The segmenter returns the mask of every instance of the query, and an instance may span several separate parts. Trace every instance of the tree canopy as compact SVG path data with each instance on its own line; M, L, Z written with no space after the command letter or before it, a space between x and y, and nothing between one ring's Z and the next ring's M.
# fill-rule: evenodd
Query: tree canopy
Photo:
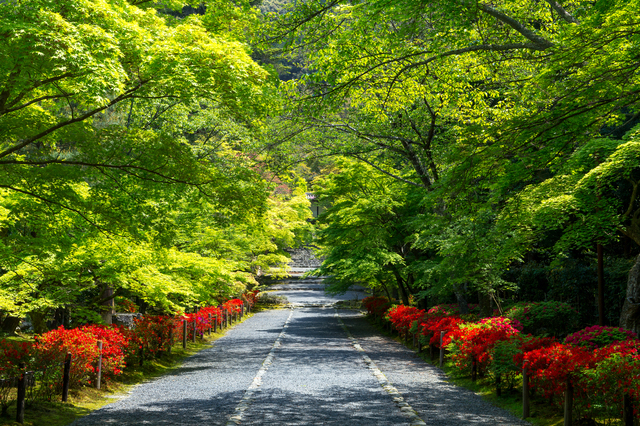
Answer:
M421 199L410 226L403 226L398 237L426 255L416 279L416 294L425 296L446 289L464 299L472 289L499 302L498 293L515 289L514 284L505 279L506 272L533 253L560 258L591 253L596 243L616 245L624 237L633 241L639 205L633 128L638 121L637 26L637 2L527 1L522 2L420 1L413 0L352 2L338 0L295 3L282 15L270 15L262 32L265 45L278 46L286 57L305 55L306 75L284 86L289 102L279 124L290 131L269 144L276 163L285 151L288 156L347 156L364 163L412 189ZM342 230L345 222L329 208L324 233ZM357 246L341 254L356 260L362 251ZM393 263L382 258L377 267ZM638 303L629 293L627 302Z

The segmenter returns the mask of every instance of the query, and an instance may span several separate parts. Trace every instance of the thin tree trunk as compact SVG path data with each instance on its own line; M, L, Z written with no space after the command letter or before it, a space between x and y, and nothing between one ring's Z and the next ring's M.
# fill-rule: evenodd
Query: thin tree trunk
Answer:
M394 266L393 270L394 276L395 274L397 284L400 291L400 295L402 299L403 304L407 306L409 305L409 300L407 291L404 284L404 280L403 280L399 271Z
M626 294L620 317L620 327L632 331L636 333L640 333L640 255L639 255L629 273Z
M33 328L34 332L38 334L42 334L48 331L48 328L46 322L46 314L41 312L30 312L29 315Z
M483 318L489 317L492 315L491 302L490 294L478 291L478 295L480 311L480 317Z
M459 308L460 314L464 315L469 314L469 307L468 302L465 295L467 289L467 285L466 283L462 285L457 285L454 291L458 304Z
M108 325L111 325L113 320L113 315L115 312L115 302L113 297L114 290L109 284L105 284L101 297L103 300L106 299L102 304L104 306L101 314L103 322Z

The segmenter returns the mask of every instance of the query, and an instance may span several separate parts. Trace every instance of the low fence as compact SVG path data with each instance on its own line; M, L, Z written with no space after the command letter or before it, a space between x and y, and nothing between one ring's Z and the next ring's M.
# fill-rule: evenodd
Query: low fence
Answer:
M19 374L10 377L0 378L0 404L3 416L6 416L12 399L10 395L15 394L16 412L16 422L24 424L25 406L27 402L39 400L51 400L54 396L59 395L62 402L67 402L71 381L71 370L73 362L77 360L67 351L64 362L52 363L41 369L27 370L24 362L18 366ZM199 315L192 315L189 319L175 320L180 323L182 347L186 350L188 341L196 342L196 338L204 339L205 333L209 335L223 329L242 319L245 315L251 311L251 307L249 303L242 302L238 310L229 311L223 308L218 315L208 313L205 320L199 320ZM95 366L95 376L93 384L97 389L101 389L103 368L103 340L97 340L98 357ZM139 365L142 366L145 360L144 345L139 352ZM176 340L171 336L168 347L169 354Z

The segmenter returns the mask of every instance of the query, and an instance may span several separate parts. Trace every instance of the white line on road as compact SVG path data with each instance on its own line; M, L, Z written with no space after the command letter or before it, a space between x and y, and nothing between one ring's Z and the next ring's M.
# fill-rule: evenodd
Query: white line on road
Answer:
M266 372L272 363L275 356L275 352L281 345L280 341L285 334L289 322L294 312L292 309L289 315L283 326L282 330L276 339L269 353L263 362L261 367L250 385L245 392L243 397L238 404L226 424L226 426L233 426L241 424L244 412L250 407L252 401L252 397L258 390L262 382L262 377Z
M335 312L335 316L355 349L360 353L365 363L377 379L379 383L389 394L400 410L402 415L410 419L410 426L426 426L426 423L420 418L418 414L404 399L398 390L394 387L371 359L353 336L342 320L336 308Z

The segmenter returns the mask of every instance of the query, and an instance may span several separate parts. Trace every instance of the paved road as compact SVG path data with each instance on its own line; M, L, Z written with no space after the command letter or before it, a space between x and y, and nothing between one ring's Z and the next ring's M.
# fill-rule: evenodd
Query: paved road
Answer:
M325 297L320 291L311 289L291 290L283 287L283 292L315 292L316 300L309 295L299 298L297 308L261 312L230 330L211 347L188 359L182 367L171 374L137 386L125 397L77 421L76 425L232 425L236 424L257 425L436 425L440 426L485 425L528 425L481 401L475 394L449 385L439 371L414 356L413 352L393 341L379 336L358 312L324 307L303 307L304 303L315 305L324 303Z

